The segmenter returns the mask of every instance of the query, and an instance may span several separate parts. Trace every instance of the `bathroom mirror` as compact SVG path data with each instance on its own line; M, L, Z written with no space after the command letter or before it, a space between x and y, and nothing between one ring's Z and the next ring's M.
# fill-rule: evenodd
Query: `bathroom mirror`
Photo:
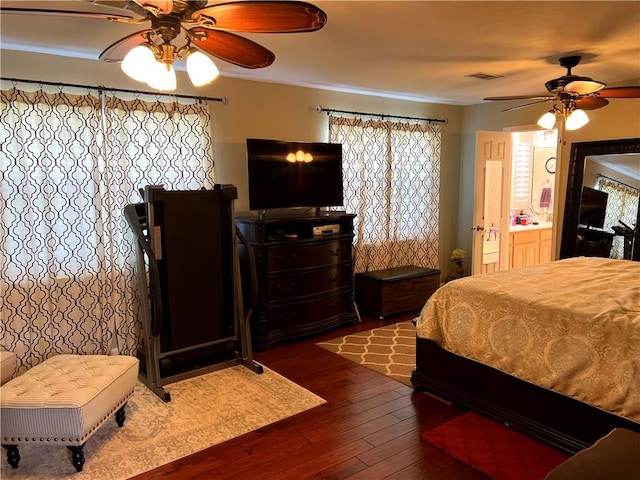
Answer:
M560 259L576 256L580 254L577 249L577 243L579 231L579 221L582 190L585 183L585 167L587 159L605 155L610 156L640 154L640 138L573 143L571 147L571 153L568 172L567 190L560 250ZM636 218L631 226L635 231L630 239L630 258L635 261L640 261L640 228L636 227L640 222L640 209L636 209Z

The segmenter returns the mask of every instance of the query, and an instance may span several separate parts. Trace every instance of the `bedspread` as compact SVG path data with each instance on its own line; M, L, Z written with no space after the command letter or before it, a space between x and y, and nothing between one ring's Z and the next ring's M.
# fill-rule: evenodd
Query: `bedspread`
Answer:
M442 286L426 303L417 322L418 337L431 339L450 352L478 361L537 385L554 390L640 423L640 262L599 258L576 257L541 265L457 279Z

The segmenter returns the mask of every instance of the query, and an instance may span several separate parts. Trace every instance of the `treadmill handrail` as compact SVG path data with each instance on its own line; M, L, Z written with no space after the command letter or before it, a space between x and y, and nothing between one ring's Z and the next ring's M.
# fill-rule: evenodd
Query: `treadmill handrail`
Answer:
M136 237L137 241L149 259L149 267L151 279L154 287L149 295L153 304L153 312L151 316L151 332L153 336L159 336L163 319L163 310L161 290L162 289L158 267L154 254L141 226L140 217L136 210L136 204L130 204L124 207L125 217ZM142 276L145 272L138 272Z
M241 233L240 229L236 227L236 236L245 247L248 256L251 287L251 299L249 303L249 313L247 314L247 318L249 317L255 308L257 301L258 284L257 279L256 264L255 255L252 246L245 236Z

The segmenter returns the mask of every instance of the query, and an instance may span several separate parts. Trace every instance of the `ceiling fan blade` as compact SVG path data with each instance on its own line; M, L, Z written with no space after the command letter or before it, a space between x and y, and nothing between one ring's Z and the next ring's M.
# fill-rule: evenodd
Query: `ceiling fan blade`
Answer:
M545 95L516 95L514 96L508 96L490 97L486 97L482 100L498 101L507 100L520 100L531 99L550 100L555 98L555 96Z
M554 100L556 98L554 97L550 97L543 100L540 100L533 102L517 106L512 107L502 110L502 112L507 112L515 110L537 104L550 102Z
M120 62L131 49L146 42L148 34L154 32L150 29L147 29L134 33L115 42L106 48L99 56L100 60L108 62Z
M92 3L98 5L122 9L126 9L129 2L128 0L83 0L86 2Z
M197 21L204 17L215 24L210 26L218 30L259 33L284 33L316 31L323 27L327 20L326 14L319 8L309 3L298 1L244 1L224 3L196 10L191 17Z
M575 101L575 104L578 109L587 110L592 110L596 109L601 108L609 104L609 101L604 98L596 97L586 96Z
M194 45L213 56L242 67L252 69L263 68L272 64L275 59L275 55L270 51L257 43L243 37L227 32L208 29L200 27L196 27L187 31L189 37Z
M132 17L121 15L92 12L85 12L61 10L33 9L17 8L8 8L0 7L0 14L15 14L38 15L54 16L73 17L91 18L104 19L116 22L129 23L139 23L144 20L139 20Z
M628 87L618 87L604 88L598 92L598 96L605 98L640 98L640 86L632 86Z

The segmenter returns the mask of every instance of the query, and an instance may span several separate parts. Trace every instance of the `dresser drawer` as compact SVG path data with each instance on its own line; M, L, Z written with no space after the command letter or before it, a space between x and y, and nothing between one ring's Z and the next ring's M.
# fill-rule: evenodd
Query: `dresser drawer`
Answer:
M285 305L269 307L267 310L267 318L271 329L278 330L276 329L286 328L294 330L305 329L309 325L350 313L353 306L350 292L342 292L336 294L309 301L292 303Z
M319 266L338 263L346 261L351 261L351 242L346 240L334 240L325 242L317 242L308 244L291 242L289 245L269 248L267 252L267 270L271 272Z
M291 272L281 275L270 276L267 281L267 295L270 302L301 296L326 293L337 289L343 287L350 289L352 281L351 268L350 264L343 264L315 271Z

